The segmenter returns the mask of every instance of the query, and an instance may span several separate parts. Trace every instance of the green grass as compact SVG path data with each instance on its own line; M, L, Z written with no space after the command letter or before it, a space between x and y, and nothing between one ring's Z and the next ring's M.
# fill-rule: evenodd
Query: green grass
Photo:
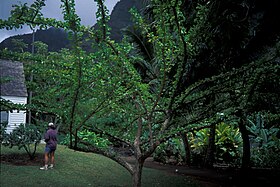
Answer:
M58 146L56 153L56 160L55 169L44 171L38 170L41 165L35 166L18 166L1 163L0 187L5 187L47 187L82 187L91 186L95 187L132 186L130 173L122 167L113 161L103 156L96 154L79 152L71 150L63 146ZM169 175L165 172L147 168L143 169L142 186L146 187L156 186L161 187L198 186L190 179L184 176ZM15 148L10 149L1 145L1 154L20 153L24 153L24 150L19 150ZM39 153L43 153L44 145L40 145L37 152Z

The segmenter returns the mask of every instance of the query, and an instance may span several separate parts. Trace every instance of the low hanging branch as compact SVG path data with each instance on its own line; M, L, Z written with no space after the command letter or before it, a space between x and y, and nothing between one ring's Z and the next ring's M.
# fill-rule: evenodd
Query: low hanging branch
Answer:
M92 146L90 143L82 140L81 139L80 143L87 146L89 150L86 150L81 148L77 148L77 150L79 150L88 152L88 151L100 154L104 156L113 160L122 166L126 169L127 169L132 176L133 172L133 166L126 161L119 155L114 152L107 151L97 147Z

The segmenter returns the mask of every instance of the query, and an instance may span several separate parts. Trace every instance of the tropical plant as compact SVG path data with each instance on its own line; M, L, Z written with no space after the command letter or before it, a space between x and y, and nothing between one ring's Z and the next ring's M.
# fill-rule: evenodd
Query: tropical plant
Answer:
M242 153L242 140L241 135L238 128L233 125L229 125L224 123L220 123L222 124L217 125L216 134L216 144L215 142L216 150L216 161L219 162L223 162L229 164L233 163L240 164L240 160Z
M247 119L250 125L247 126L247 127L251 134L250 137L251 142L252 162L253 166L262 167L270 167L279 168L280 164L280 160L278 156L280 153L280 140L279 138L280 132L279 128L269 126L268 123L268 119L266 122L266 118L267 118L265 114L257 113L257 114L252 116Z
M216 125L216 130L215 128L216 133L215 142L215 162L218 163L234 164L238 164L240 163L239 158L241 157L242 153L241 146L242 148L242 140L241 135L238 129L238 128L235 127L224 123L221 123ZM209 129L203 129L193 133L190 133L190 143L192 155L192 161L194 165L197 165L199 162L202 167L203 165L207 146L209 139Z
M277 137L280 132L279 128L274 127L270 127L266 124L265 123L265 116L260 113L258 113L254 116L257 118L253 121L251 120L254 120L249 118L247 119L250 125L247 126L247 129L250 131L251 135L250 134L251 139L251 143L252 147L262 147L264 146L270 148L270 147L279 146L279 141Z

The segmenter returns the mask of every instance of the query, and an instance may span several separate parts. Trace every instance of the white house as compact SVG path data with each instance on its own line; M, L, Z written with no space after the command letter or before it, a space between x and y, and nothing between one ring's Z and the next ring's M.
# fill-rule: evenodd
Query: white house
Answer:
M10 101L17 104L26 104L27 102L27 89L25 83L24 71L22 62L18 62L0 59L0 79L1 87L0 91L1 91L0 95L1 99L9 100ZM1 116L0 121L1 123L8 122L7 131L8 133L12 131L15 127L19 126L22 123L26 123L26 111L20 111L16 110L10 111L5 111L1 106Z

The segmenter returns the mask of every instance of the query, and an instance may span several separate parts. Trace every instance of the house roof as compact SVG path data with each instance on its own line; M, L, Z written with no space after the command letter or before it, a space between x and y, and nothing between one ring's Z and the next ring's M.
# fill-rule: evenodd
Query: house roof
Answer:
M25 79L24 75L23 64L22 62L18 62L7 60L0 59L0 81L1 85L0 86L1 96L10 96L27 97L27 89L25 83Z

